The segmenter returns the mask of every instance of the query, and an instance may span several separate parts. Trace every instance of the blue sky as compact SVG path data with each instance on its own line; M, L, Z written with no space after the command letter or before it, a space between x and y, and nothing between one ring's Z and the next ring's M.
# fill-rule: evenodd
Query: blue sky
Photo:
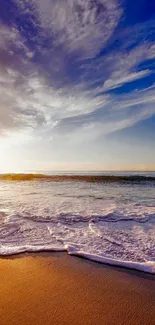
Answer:
M0 0L0 171L18 171L64 169L92 169L109 170L140 169L144 170L155 169L155 4L154 0L24 0Z

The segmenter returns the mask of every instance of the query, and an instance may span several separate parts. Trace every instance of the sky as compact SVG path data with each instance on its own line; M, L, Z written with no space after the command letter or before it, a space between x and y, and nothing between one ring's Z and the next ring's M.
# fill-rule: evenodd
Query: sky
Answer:
M155 0L24 0L0 0L0 172L12 172L62 170L155 170Z

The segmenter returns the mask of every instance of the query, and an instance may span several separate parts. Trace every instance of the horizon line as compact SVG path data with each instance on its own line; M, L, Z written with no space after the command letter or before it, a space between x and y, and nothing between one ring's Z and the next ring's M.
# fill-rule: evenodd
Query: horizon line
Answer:
M144 173L151 172L155 172L155 168L154 170L152 169L145 170L139 169L88 169L75 169L69 170L63 169L55 170L57 169L51 170L41 170L42 169L38 170L18 171L0 171L1 176L3 174L37 174L38 174L54 172L54 173L59 172L57 173L78 172L88 172L86 173L92 172L96 172L94 173L101 172L137 172Z

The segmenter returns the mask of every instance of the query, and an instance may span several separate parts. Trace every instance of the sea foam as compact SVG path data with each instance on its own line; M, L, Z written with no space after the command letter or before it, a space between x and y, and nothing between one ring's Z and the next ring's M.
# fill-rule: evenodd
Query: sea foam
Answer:
M119 183L114 184L108 183L95 183L71 181L57 182L51 182L36 180L38 181L16 182L0 182L0 192L1 196L0 207L0 255L10 255L25 252L54 251L65 251L70 255L77 255L98 262L135 269L155 274L155 196L155 186L151 183Z

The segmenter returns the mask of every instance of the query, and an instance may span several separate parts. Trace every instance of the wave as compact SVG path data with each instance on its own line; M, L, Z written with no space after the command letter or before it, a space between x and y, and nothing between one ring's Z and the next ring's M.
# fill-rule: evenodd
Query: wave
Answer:
M16 174L13 173L9 174L0 174L0 180L5 181L29 181L38 180L55 181L53 182L62 181L81 181L93 183L108 182L131 182L135 183L144 182L154 182L155 184L155 176L138 175L56 175L36 174Z
M111 258L104 256L100 256L96 254L91 254L80 250L75 246L68 245L66 248L67 250L69 255L71 255L80 256L93 261L110 265L115 266L117 266L130 269L134 269L140 271L142 271L148 273L155 274L155 262L149 261L141 263L143 262L139 262L129 261L124 260Z
M96 214L86 216L80 215L79 214L67 213L62 212L58 214L54 217L55 216L45 216L45 217L38 215L18 214L17 213L16 218L23 218L23 219L39 223L54 223L61 222L62 224L66 224L70 225L71 224L86 223L99 224L100 222L111 223L117 223L122 222L127 223L131 222L138 223L140 224L149 222L151 223L155 223L155 213L149 213L151 214L146 213L139 215L132 214L130 215L123 215L119 214L119 215L114 211L113 213L109 213L102 215L94 215Z
M88 259L97 262L127 268L134 269L148 273L155 274L154 234L154 225L148 222L149 216L154 222L154 215L147 216L138 219L131 217L126 219L122 217L118 218L110 215L102 216L91 216L87 219L80 215L76 215L61 213L56 220L38 217L19 214L10 216L9 220L4 218L0 228L0 256L5 256L14 255L27 252L54 251L66 252L70 255L74 255Z
M44 245L46 246L40 245L30 245L14 247L9 247L6 251L4 248L3 252L1 248L0 256L8 256L17 255L23 253L27 253L48 252L67 252L69 256L70 255L77 256L96 262L113 266L126 268L127 269L131 269L144 272L146 273L155 274L155 261L138 262L122 260L120 259L110 258L106 256L102 256L95 254L91 254L86 252L82 250L76 245L68 244L63 247L62 246L58 246Z
M65 251L70 255L77 255L97 262L120 266L128 268L134 268L146 272L155 273L155 208L153 200L155 183L150 182L138 183L140 181L146 181L151 178L142 175L136 179L138 185L129 182L135 180L135 176L126 176L124 181L124 176L87 175L81 176L77 175L65 176L56 175L49 176L38 174L6 174L1 176L4 182L0 181L1 191L0 220L0 255L12 255L27 252L54 251ZM121 186L122 184L107 185L108 180L109 182L126 182L127 186ZM34 182L21 183L17 180L34 180ZM102 182L106 182L101 185L95 184L91 185L89 182ZM18 182L5 182L6 180L14 180ZM54 180L59 181L58 183L49 183ZM60 180L70 181L62 184ZM86 183L80 183L79 181L89 181ZM77 182L71 183L72 180Z

